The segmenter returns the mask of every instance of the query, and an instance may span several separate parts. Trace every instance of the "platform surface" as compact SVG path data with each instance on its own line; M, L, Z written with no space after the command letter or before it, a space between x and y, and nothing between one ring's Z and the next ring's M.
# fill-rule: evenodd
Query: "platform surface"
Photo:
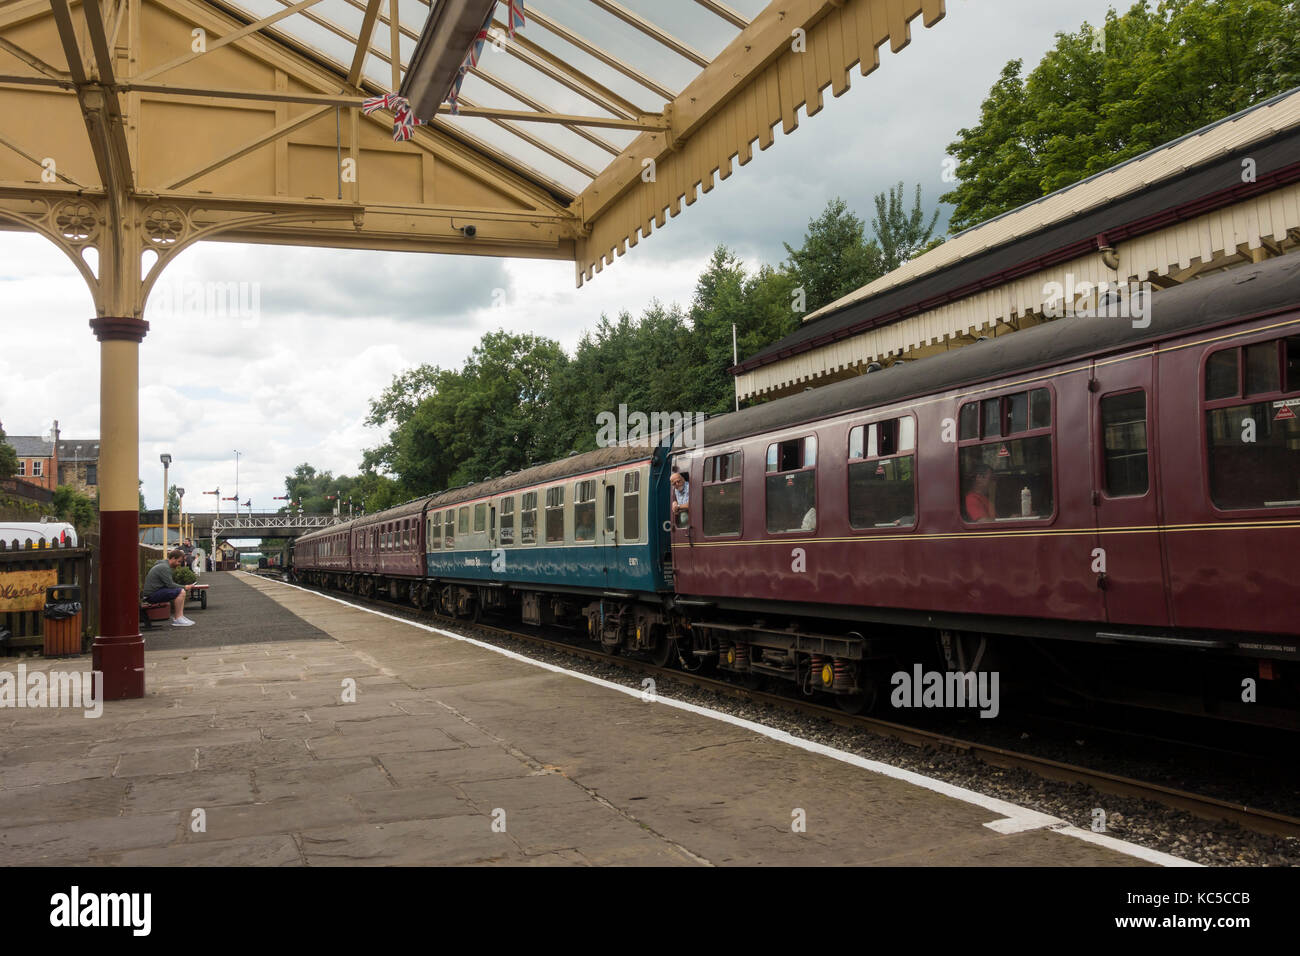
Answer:
M224 571L203 576L211 589L209 610L195 612L196 627L147 634L147 697L107 704L98 720L74 710L0 709L0 863L170 865L516 864L759 865L1145 865L1136 858L1043 828L1004 835L985 826L1003 815L697 714L653 703L252 575ZM0 670L87 670L90 656L63 661L0 659ZM804 833L791 829L798 810L807 821ZM355 686L355 702L342 701L348 686Z

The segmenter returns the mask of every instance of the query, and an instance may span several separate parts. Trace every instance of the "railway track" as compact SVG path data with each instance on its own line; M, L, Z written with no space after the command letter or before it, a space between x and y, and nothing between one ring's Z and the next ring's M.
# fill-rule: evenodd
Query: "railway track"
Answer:
M585 660L616 666L631 672L677 682L731 698L767 706L905 742L916 747L961 752L997 768L1024 770L1051 781L1084 784L1104 794L1151 801L1207 820L1225 821L1258 833L1300 839L1300 818L1112 773L866 715L856 715L809 701L742 686L700 674L603 651L550 637L533 630L450 617L396 602L346 595L348 600L425 623L480 630ZM321 588L306 587L323 594L330 593Z

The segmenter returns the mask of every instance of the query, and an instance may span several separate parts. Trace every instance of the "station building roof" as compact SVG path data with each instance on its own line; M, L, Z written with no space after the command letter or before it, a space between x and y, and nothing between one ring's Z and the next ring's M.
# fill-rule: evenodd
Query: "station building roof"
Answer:
M1300 92L1297 88L1029 204L967 230L876 281L810 314L800 329L733 367L739 399L777 396L861 374L871 365L921 357L1040 323L1061 304L1054 283L1095 297L1097 286L1147 282L1164 289L1213 272L1284 253L1300 246Z

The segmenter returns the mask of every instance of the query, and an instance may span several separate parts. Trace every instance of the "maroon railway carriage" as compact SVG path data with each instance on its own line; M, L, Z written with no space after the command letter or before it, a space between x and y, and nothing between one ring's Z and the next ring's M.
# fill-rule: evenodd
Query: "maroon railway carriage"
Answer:
M304 537L295 553L295 568L302 580L367 596L375 596L377 581L391 578L392 598L407 600L411 583L421 581L425 573L425 548L423 507L427 499L421 498L374 515L357 518L323 532ZM322 537L335 541L343 554L351 557L346 563L326 563L318 554Z
M720 654L723 668L783 676L851 700L868 696L882 674L926 660L965 670L978 656L985 667L1065 674L1079 693L1269 723L1295 724L1300 618L1300 254L1156 293L1145 329L1124 318L1069 318L710 420L703 426L704 447L678 452L676 463L691 476L690 524L673 529L672 563L679 608L689 616L697 655ZM1258 702L1242 703L1242 681L1258 683Z
M349 544L348 530L350 523L343 523L322 531L305 536L296 543L294 549L294 562L296 567L311 567L317 575L344 580L351 572L351 550Z

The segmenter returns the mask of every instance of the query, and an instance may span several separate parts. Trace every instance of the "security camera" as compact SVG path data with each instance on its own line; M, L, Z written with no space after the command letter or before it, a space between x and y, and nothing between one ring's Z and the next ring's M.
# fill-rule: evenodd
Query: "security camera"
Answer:
M475 237L477 233L477 228L473 225L466 225L459 228L459 230L464 237L471 239Z

